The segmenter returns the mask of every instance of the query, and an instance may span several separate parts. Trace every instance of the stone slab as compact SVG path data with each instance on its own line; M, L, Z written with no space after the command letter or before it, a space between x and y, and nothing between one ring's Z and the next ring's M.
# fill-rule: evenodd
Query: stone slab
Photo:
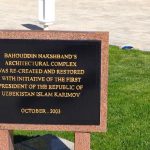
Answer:
M60 138L57 137L49 134L42 136L31 139L17 144L15 144L15 149L13 150L74 150L74 143L64 139Z
M100 108L100 113L99 118L100 116L99 124L95 125L52 125L42 124L44 125L36 124L16 124L0 123L0 129L3 130L39 130L60 131L64 131L85 132L106 132L107 128L107 97L108 77L108 47L109 33L107 32L76 32L56 31L44 31L46 32L40 31L0 31L0 38L3 39L40 39L45 40L43 39L54 40L96 40L101 41L102 45L101 46L101 74L100 79L101 77L100 94L100 99L101 103Z
M0 150L14 150L13 141L12 131L4 130L0 130Z
M90 142L91 144L90 139L90 133L88 133L76 132L75 135L75 150L90 150Z

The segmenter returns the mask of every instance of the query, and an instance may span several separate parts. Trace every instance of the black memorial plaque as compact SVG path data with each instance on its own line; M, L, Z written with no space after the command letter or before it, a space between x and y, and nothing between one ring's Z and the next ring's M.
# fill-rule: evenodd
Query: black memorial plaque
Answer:
M0 123L35 124L77 125L100 125L100 91L101 49L101 41L95 40L40 40L0 39Z

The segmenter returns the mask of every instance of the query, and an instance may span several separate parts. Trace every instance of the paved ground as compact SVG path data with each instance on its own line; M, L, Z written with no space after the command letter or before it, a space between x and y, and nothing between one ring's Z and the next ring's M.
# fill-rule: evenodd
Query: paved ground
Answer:
M150 50L150 0L83 0L56 0L56 19L57 19L55 24L51 26L51 30L80 30L110 31L110 43L114 45L118 45L120 46L126 44L130 44L137 48L144 50ZM22 24L32 24L40 26L37 19L38 5L37 6L38 0L0 0L0 29L28 29Z

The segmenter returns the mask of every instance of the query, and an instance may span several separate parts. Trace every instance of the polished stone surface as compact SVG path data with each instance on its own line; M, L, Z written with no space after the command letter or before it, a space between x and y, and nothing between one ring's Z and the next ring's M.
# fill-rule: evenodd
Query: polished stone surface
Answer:
M34 138L17 144L15 144L15 150L74 150L74 144L71 142L67 140L54 136L47 134L49 135L46 135Z

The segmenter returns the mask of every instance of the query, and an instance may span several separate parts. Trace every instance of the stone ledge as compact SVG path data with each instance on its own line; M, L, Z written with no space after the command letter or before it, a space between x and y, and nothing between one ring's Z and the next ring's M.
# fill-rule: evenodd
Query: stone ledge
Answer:
M17 144L15 144L15 150L74 150L74 143L64 139L54 136L47 134L49 135L46 135L34 138Z

